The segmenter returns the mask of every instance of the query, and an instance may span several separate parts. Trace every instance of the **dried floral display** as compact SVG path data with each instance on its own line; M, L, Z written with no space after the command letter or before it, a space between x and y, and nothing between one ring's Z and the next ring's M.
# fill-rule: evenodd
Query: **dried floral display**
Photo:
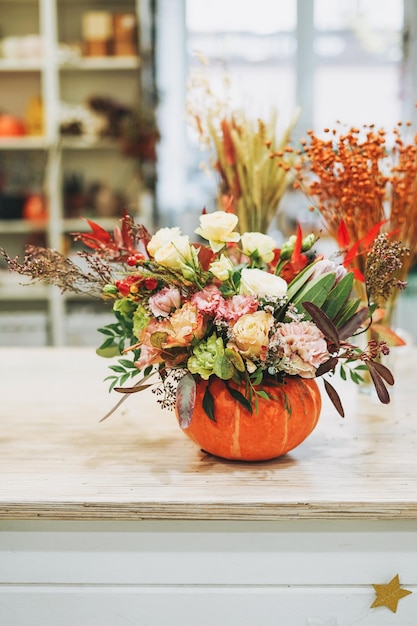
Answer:
M202 146L208 150L211 156L210 167L219 175L218 196L218 208L235 212L239 219L239 232L258 232L267 233L272 221L276 215L282 198L293 179L293 166L297 157L290 145L290 138L298 117L297 112L292 120L279 136L277 129L278 116L276 111L272 111L268 120L257 118L253 119L241 108L234 107L227 94L228 78L224 79L226 96L217 96L203 71L191 75L187 107L191 124L196 130ZM271 151L276 155L275 160L271 158Z
M352 267L363 285L369 259L368 252L380 232L388 233L391 242L399 242L386 248L387 242L382 239L377 239L373 261L374 266L379 258L377 273L381 284L385 283L388 293L383 294L385 301L385 320L390 325L399 291L396 287L404 287L406 279L417 258L417 135L406 141L404 128L410 130L410 124L398 124L393 130L392 136L388 137L386 131L369 126L359 128L325 130L325 140L310 130L308 139L303 142L302 157L296 184L311 198L329 233L337 242L345 254L345 265ZM368 295L363 294L364 301Z
M277 386L284 390L290 378L312 379L323 375L325 388L338 411L343 415L342 403L330 380L336 372L360 384L364 371L369 371L381 402L390 402L386 384L394 384L392 374L378 359L389 350L384 342L370 341L363 350L349 338L369 327L379 299L386 296L385 281L380 281L379 248L371 246L364 267L367 292L372 298L365 305L352 293L355 273L314 252L316 236L303 236L300 229L279 250L272 237L260 232L237 232L238 216L224 211L202 214L196 232L206 244L195 244L176 227L159 229L153 236L128 216L124 217L112 236L95 223L89 221L92 232L74 234L93 251L81 253L89 268L86 272L58 253L46 249L30 248L22 262L3 253L11 270L39 281L57 285L64 291L82 292L101 298L111 306L115 317L114 322L99 330L105 338L97 353L118 358L117 364L111 364L110 387L128 395L154 384L159 403L166 407L179 406L181 424L186 427L192 418L196 381L208 381L203 404L209 419L215 420L210 389L216 379L224 381L234 398L250 411L256 410L258 400L271 398ZM390 255L396 244L382 235L375 243ZM134 386L125 386L137 373L143 375ZM233 382L240 385L243 393L229 387Z

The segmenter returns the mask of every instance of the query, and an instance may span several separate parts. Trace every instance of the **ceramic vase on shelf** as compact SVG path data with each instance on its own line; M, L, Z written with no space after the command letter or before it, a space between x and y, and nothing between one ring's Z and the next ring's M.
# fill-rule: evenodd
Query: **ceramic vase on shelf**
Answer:
M223 380L215 378L210 383L210 392L212 396L215 420L209 418L203 407L203 400L208 381L197 381L196 398L191 424L182 431L204 451L225 459L243 461L258 461L269 460L283 455L302 443L313 431L318 421L322 402L319 388L315 380L295 376L286 378L286 383L264 388L271 397L267 399L257 396L257 406L252 406L252 413L233 397ZM240 390L243 395L245 390L230 382L226 384L233 390Z

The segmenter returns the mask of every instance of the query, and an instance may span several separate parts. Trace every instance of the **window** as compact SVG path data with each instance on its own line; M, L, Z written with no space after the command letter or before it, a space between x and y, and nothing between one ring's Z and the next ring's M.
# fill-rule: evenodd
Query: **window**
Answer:
M374 123L378 126L393 127L402 116L403 94L402 76L403 64L402 36L404 20L403 0L287 0L281 3L274 0L257 0L251 3L234 0L214 0L204 3L199 0L160 0L159 21L170 20L170 30L163 42L159 28L159 58L162 64L161 87L162 134L159 184L160 190L160 210L164 221L178 223L178 211L188 214L184 222L189 229L196 227L189 214L195 214L195 223L203 207L214 209L214 186L201 172L199 165L204 157L187 129L185 113L185 92L180 91L189 74L199 63L196 51L201 52L209 61L207 75L215 86L227 72L232 82L232 98L255 116L266 116L273 105L278 111L278 124L287 124L299 104L302 109L296 132L300 136L311 126L317 132L340 121L349 125ZM178 59L178 52L169 49L172 30L176 25L182 30L175 43L184 47L183 66L174 65L172 58ZM179 124L182 128L183 148L178 142ZM175 133L178 140L170 142L170 133ZM178 22L173 22L174 6Z

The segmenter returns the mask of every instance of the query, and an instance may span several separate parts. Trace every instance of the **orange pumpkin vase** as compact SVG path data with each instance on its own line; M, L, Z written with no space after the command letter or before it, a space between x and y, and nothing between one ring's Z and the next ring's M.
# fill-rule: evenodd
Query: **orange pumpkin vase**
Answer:
M233 398L222 380L217 378L210 381L210 391L213 398L215 421L209 418L203 407L203 398L208 382L204 381L197 381L195 405L190 425L183 432L204 451L225 459L249 461L259 461L272 459L283 455L297 446L312 432L318 421L321 409L321 393L314 379L305 379L298 377L287 377L284 384L264 388L273 398L267 400L258 396L258 410L251 413L239 402ZM240 389L233 383L228 383L231 388Z

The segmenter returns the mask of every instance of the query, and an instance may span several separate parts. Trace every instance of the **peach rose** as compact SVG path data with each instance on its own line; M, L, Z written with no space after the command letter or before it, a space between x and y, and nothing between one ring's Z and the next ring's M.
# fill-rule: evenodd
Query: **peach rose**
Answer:
M232 337L235 344L242 356L251 358L255 357L259 357L265 352L269 342L269 333L274 321L272 314L262 311L255 312L241 316L234 325L232 329Z

